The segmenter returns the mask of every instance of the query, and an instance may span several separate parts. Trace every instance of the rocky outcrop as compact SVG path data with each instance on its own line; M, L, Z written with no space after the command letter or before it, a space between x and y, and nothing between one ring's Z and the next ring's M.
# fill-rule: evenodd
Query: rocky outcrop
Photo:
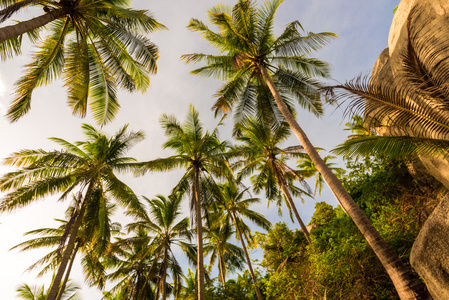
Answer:
M437 91L446 104L449 105L449 0L402 0L396 12L389 34L389 47L381 53L372 71L371 84L380 84L401 86L409 84L416 88L416 92L420 95L420 89ZM449 299L449 196L446 196L427 220L413 247L411 260L412 265L425 282L434 299ZM429 158L419 157L427 172L449 189L449 160L440 158ZM406 134L416 136L424 136L449 140L449 136L436 133L429 134L415 131L413 126L396 128L389 123L390 119L380 120L380 125L375 129L380 135L396 136ZM369 122L369 116L366 117Z
M402 0L394 17L389 36L389 47L381 53L372 71L372 84L376 83L381 84L396 85L413 84L420 82L422 88L437 88L445 94L449 100L449 38L449 1L443 0ZM438 159L420 158L427 171L449 189L449 161L445 159ZM394 136L403 134L418 135L412 128L396 128L385 121L383 126L376 127L376 131L382 135ZM434 132L430 137L445 139L449 139L449 136L435 136Z
M449 235L449 194L447 194L428 218L414 243L411 254L411 263L416 272L424 279L430 293L435 300L445 300L449 299L449 239L447 238Z

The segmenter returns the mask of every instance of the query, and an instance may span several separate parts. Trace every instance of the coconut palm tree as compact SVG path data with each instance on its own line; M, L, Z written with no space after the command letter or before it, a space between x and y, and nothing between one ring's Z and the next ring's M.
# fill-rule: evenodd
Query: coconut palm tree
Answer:
M198 275L197 268L194 273L189 267L187 276L183 276L186 286L183 286L179 295L174 299L179 300L198 300Z
M311 178L315 176L315 180L314 197L315 197L317 193L321 196L322 191L324 186L324 180L322 175L318 171L315 166L313 162L307 154L304 154L297 162L297 166L300 171L299 173L305 178ZM329 161L337 157L332 155L328 155L324 157L323 156L323 160L330 169L338 176L344 174L345 170L341 168L335 167L336 164ZM322 149L318 148L317 151L318 152Z
M44 7L45 14L27 21L0 28L0 57L5 58L10 57L20 52L23 33L29 33L31 43L37 44L37 51L33 54L31 63L26 66L25 74L15 83L15 97L7 113L8 118L12 121L16 121L29 111L31 104L32 93L36 87L44 85L62 76L68 92L68 103L75 115L83 117L86 113L88 105L97 124L104 124L111 121L120 107L117 98L117 87L144 92L149 86L149 74L157 72L156 61L158 57L158 48L144 35L165 27L153 19L147 11L130 9L129 1L51 0L1 0L0 5L0 21L9 17L15 12L28 7ZM41 40L38 36L38 30L45 28L45 37Z
M202 34L211 44L219 50L221 55L192 54L183 56L187 62L206 61L207 65L192 72L227 79L227 83L218 93L220 104L225 108L230 108L237 101L241 107L249 106L254 113L258 107L254 97L256 93L249 83L257 81L257 86L265 86L270 91L276 105L322 176L344 208L363 234L390 276L401 299L415 299L427 297L427 292L423 284L401 260L376 230L370 221L349 195L333 172L329 169L314 147L288 107L289 96L299 101L299 104L313 110L316 105L310 105L319 101L318 97L308 97L317 93L316 86L310 77L327 75L311 61L317 61L304 57L324 45L335 34L323 33L301 35L302 27L298 21L291 22L277 38L274 34L273 23L276 11L283 0L269 0L260 9L252 0L240 0L233 8L220 5L213 8L209 11L210 22L218 27L219 32L212 31L201 21L194 19L190 21L189 28ZM305 87L309 93L302 93Z
M173 245L177 245L183 248L187 247L186 241L190 240L192 236L189 227L189 219L186 217L180 220L178 220L181 213L180 206L182 198L174 196L165 197L159 194L156 198L151 200L145 197L142 197L148 202L149 208L150 216L144 215L140 216L137 222L132 223L127 226L129 230L135 230L138 228L147 232L153 236L147 236L147 244L154 247L152 249L155 260L160 262L156 298L160 293L163 300L167 297L166 288L167 284L166 281L168 270L170 269L174 282L173 286L175 295L179 291L181 284L181 268L172 250Z
M232 151L233 155L241 157L238 161L234 163L234 168L241 168L238 176L239 180L243 177L248 176L257 170L258 174L254 175L251 179L255 193L265 189L267 200L272 201L277 200L277 205L281 205L280 199L284 200L287 206L294 214L308 242L311 243L308 231L300 216L293 199L292 195L300 198L303 194L308 195L308 191L301 190L293 184L294 180L300 182L306 190L310 189L303 179L298 170L292 168L285 162L289 158L300 158L303 154L303 148L299 146L288 147L283 149L278 146L290 136L290 129L286 123L276 127L269 127L265 124L256 118L248 118L236 125L235 130L238 134L236 139L243 144L234 147Z
M268 77L276 87L279 95L290 112L294 113L294 101L304 108L319 116L323 111L319 90L320 84L313 77L329 77L329 68L328 64L319 60L307 57L312 51L320 48L328 41L337 35L328 32L320 33L311 33L301 36L302 25L297 21L290 23L277 39L273 34L273 19L276 11L282 0L268 1L265 6L258 9L253 1L239 1L233 8L224 5L218 5L209 10L209 19L211 23L219 28L219 32L214 32L200 20L191 19L188 28L194 31L198 31L212 45L220 51L219 55L211 55L199 53L185 55L181 56L186 63L197 63L203 61L206 65L193 71L193 74L222 78L228 82L217 92L218 101L213 106L217 112L226 112L234 109L237 123L244 118L258 113L265 122L273 123L283 122L285 118L267 81Z
M248 226L244 222L242 216L250 220L257 225L268 231L272 224L262 215L250 209L249 210L249 205L260 202L260 198L249 198L243 199L245 193L249 189L239 190L238 185L232 178L220 186L220 193L218 205L222 207L221 211L226 222L232 222L237 232L236 240L240 240L245 257L257 296L259 300L263 300L262 296L258 287L256 279L248 253L244 238L254 244L254 239Z
M215 262L218 261L219 281L224 285L226 281L226 274L243 268L244 253L241 248L231 243L230 240L233 236L235 232L232 229L231 223L227 220L220 222L220 212L211 216L210 226L205 229L205 236L208 242L204 247L204 252L206 256L210 254L210 258L208 272L210 273Z
M205 195L209 190L214 189L214 180L212 175L226 175L229 170L224 151L227 146L227 142L221 142L218 138L218 132L216 127L212 132L204 131L198 112L191 106L187 115L185 122L181 125L174 116L163 115L160 120L161 124L165 131L165 134L168 138L163 147L174 150L176 154L165 158L159 158L142 164L142 172L151 171L168 171L177 168L185 168L186 171L173 191L183 193L189 190L191 197L190 208L196 217L197 235L197 257L198 279L198 300L204 300L204 289L203 236L202 213L202 202L206 201ZM205 185L210 187L208 189L200 188Z
M116 269L107 275L107 279L117 283L114 286L105 296L114 296L120 299L140 300L149 299L156 299L156 288L158 280L157 270L160 266L159 262L155 257L154 249L156 245L148 245L149 237L144 229L138 229L134 237L123 239L118 238L118 241L111 246L111 251L104 261L105 267Z
M18 167L18 170L4 174L0 179L0 190L6 193L0 201L0 212L11 212L29 204L34 201L52 194L61 193L60 199L64 199L71 193L76 191L77 199L75 210L66 232L64 241L65 249L57 272L47 299L52 300L56 299L59 286L75 246L78 233L85 215L86 211L94 211L94 209L86 209L92 204L96 191L100 191L123 206L129 215L139 215L142 210L141 202L128 186L116 177L116 173L131 170L135 165L135 159L123 156L127 150L137 142L143 140L143 134L139 132L127 132L127 126L122 127L113 137L108 137L90 125L83 124L82 128L87 140L71 143L59 138L51 138L64 148L61 150L50 151L38 150L23 150L12 154L4 163L9 166Z
M99 191L94 191L92 195L79 231L66 273L56 300L60 299L67 283L77 254L81 252L83 255L81 259L85 276L88 283L97 285L101 290L105 284L105 272L100 260L110 243L111 236L120 233L121 228L120 224L111 222L110 217L114 210L115 206L107 202L107 198L97 197L104 194ZM27 269L27 272L44 265L43 269L39 272L38 276L42 276L47 272L51 270L57 269L61 261L61 254L63 250L65 236L67 233L70 221L75 211L74 205L67 209L66 214L67 220L56 219L61 225L57 228L44 228L35 230L25 233L25 235L39 235L40 237L26 241L15 246L11 249L19 249L21 252L41 248L55 247L55 249L50 252ZM73 197L73 202L76 206L76 197Z

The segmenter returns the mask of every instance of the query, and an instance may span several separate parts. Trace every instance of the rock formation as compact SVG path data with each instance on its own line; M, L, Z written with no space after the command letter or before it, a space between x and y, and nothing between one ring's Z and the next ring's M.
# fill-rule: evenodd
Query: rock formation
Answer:
M402 0L396 12L389 34L389 47L381 53L373 69L371 84L404 85L410 84L418 90L437 90L440 96L449 104L449 0ZM449 194L441 202L426 222L413 247L411 255L411 261L412 265L425 282L434 299L449 299ZM429 173L449 190L449 160L440 158L429 158L419 157L422 164ZM422 132L417 133L412 125L407 128L396 128L389 125L387 120L382 120L376 130L379 134L393 136L407 134L415 136L426 136ZM427 137L449 140L449 136L442 135L432 132Z

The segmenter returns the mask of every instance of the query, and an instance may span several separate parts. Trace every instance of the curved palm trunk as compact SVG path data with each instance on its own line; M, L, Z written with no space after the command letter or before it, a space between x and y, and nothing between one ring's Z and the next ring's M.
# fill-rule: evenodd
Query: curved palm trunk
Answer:
M299 223L304 235L306 238L309 244L311 244L311 240L309 234L309 232L307 228L303 222L296 208L296 206L293 201L292 197L287 187L283 178L280 178L279 185L281 188L290 206L293 211L298 222Z
M63 8L55 10L50 12L26 21L24 21L14 25L7 26L0 28L0 43L4 41L21 35L27 32L34 30L47 24L63 16L68 14L69 12L68 8Z
M411 269L403 263L395 252L378 233L370 221L349 195L333 172L332 172L319 155L307 136L288 109L282 99L279 92L264 66L258 66L262 76L275 99L277 105L283 115L300 142L322 176L349 215L355 223L372 248L386 270L392 281L401 299L428 299L429 297L425 286L418 277L413 274Z
M66 273L65 277L58 294L56 300L60 300L63 294L67 284L68 280L69 279L72 267L75 260L76 255L79 248L79 244L77 244L74 250L71 258L70 263L66 272Z
M198 300L205 300L205 289L204 280L205 276L204 272L203 251L203 243L202 236L203 238L202 227L201 206L199 194L199 168L195 166L194 183L193 192L195 204L196 211L197 231L197 247L198 245L197 254L198 281Z
M57 296L61 281L66 269L75 245L75 243L80 225L84 215L86 209L87 203L85 200L88 199L91 192L93 188L92 182L89 186L80 209L79 214L71 230L70 237L65 250L59 267L56 275L53 281L49 292L47 296L46 300L55 300Z
M259 300L263 300L263 298L257 284L256 279L252 266L246 247L240 228L238 224L235 216L233 212L232 216L238 233L238 234L240 238L245 255L248 266L253 283L258 299Z

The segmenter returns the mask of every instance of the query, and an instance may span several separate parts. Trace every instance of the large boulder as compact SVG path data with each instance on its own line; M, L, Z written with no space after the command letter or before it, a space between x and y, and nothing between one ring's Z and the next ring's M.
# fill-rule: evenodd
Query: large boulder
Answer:
M423 88L438 88L444 92L449 102L449 38L449 0L402 0L396 12L389 34L389 46L380 55L373 69L371 78L373 84L404 85L410 80L409 84L415 84L414 79L423 81ZM449 160L440 158L420 158L427 171L449 189ZM406 134L418 136L419 134L413 131L412 126L408 128L397 128L385 121L382 126L375 128L380 135L393 136ZM433 133L430 137L449 140L449 136L443 135L437 136Z
M381 53L372 71L371 84L380 84L402 86L409 84L416 88L437 90L449 105L449 38L449 0L401 0L393 20L389 35L389 47ZM446 196L427 220L412 248L411 259L412 266L425 281L434 299L449 299L449 238L449 196ZM449 189L449 160L441 158L428 158L420 157L419 165L423 166L427 172ZM393 136L406 134L418 136L423 136L422 132L415 132L413 126L399 128L392 126L391 119L381 120L376 130L380 135ZM432 133L426 137L439 138L449 140L449 136ZM370 116L366 116L368 121Z
M417 273L424 279L430 293L435 300L445 300L449 299L449 239L447 238L449 235L449 195L446 195L426 221L417 238L413 246L410 259L412 265Z

